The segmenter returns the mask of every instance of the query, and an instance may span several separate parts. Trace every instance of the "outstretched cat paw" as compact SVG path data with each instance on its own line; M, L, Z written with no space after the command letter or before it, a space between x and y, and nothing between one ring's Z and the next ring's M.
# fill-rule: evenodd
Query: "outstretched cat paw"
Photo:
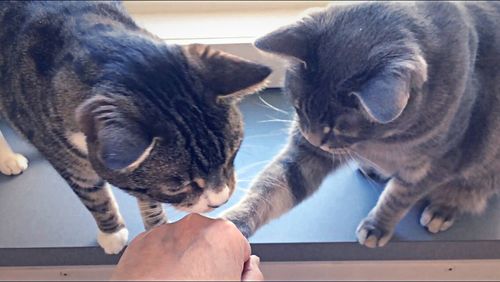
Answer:
M97 240L99 244L104 250L106 254L118 254L126 245L128 241L128 232L127 228L123 228L118 231L114 233L106 233L99 231L98 235Z
M5 175L17 175L27 169L28 165L28 161L23 155L11 152L4 155L0 156L0 172Z
M432 205L428 205L425 209L422 214L420 220L420 224L425 227L426 227L429 232L433 233L437 233L441 231L444 231L448 229L453 225L455 219L456 213L456 209L447 207Z
M392 236L393 232L392 228L386 228L377 223L374 219L369 216L362 221L358 227L356 231L357 239L360 244L370 248L381 247L387 244Z
M239 230L244 236L247 239L253 235L253 232L249 225L245 222L237 220L229 220L234 223Z
M250 227L249 223L248 225L249 220L247 220L242 216L238 216L237 213L231 212L225 212L218 217L231 221L247 239L254 234L254 230Z

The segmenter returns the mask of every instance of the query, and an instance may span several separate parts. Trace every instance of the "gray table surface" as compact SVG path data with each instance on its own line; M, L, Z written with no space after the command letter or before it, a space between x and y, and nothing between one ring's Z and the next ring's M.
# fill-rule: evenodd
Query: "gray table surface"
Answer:
M356 242L355 233L356 226L374 205L382 189L380 185L368 181L357 173L354 164L340 169L327 178L318 192L287 214L263 227L250 239L253 250L264 261L317 261L340 260L397 260L422 259L500 259L500 205L495 198L482 216L466 216L458 220L450 230L436 235L430 234L418 224L422 203L414 208L399 225L393 239L385 248L369 249L361 246ZM0 266L71 265L95 265L116 263L119 257L106 255L98 246L96 240L96 226L91 216L62 179L32 146L20 138L6 125L2 123L0 128L16 151L25 155L30 160L30 167L22 175L12 177L0 176ZM227 204L208 215L215 216L224 209L236 203L244 194L249 182L272 158L286 142L288 125L291 118L290 109L277 90L269 90L263 93L246 98L241 105L245 120L245 138L236 162L239 181L237 191ZM129 229L131 238L144 230L135 199L115 188L114 190L122 213ZM166 206L170 220L174 222L186 214ZM262 99L286 112L280 112L266 105Z

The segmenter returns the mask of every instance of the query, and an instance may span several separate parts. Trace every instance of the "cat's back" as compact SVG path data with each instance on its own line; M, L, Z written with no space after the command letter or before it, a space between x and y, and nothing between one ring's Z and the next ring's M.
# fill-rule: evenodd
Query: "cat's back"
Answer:
M8 42L12 43L27 34L49 37L52 34L43 33L43 30L32 30L38 28L75 31L80 33L79 24L91 21L97 24L103 21L112 22L119 22L127 26L135 26L134 22L127 14L122 4L116 1L31 1L0 1L0 36L1 42Z
M0 1L0 50L11 49L12 43L18 38L20 30L29 17L29 9L30 3L22 1ZM0 52L0 56L5 54L8 51ZM0 60L0 65L2 62Z
M24 124L31 126L35 119L29 121L26 115L20 115L19 111L33 111L39 114L51 105L61 103L60 101L75 101L71 103L63 103L72 106L66 111L71 112L77 103L86 97L82 91L65 91L66 88L79 89L87 89L91 87L85 74L89 73L86 68L91 60L88 49L97 46L107 46L98 39L109 38L108 33L112 32L125 34L128 30L137 30L135 23L128 15L120 2L85 1L0 1L0 113L13 124ZM81 75L76 71L81 71Z
M490 1L488 2L466 2L462 3L466 9L478 35L478 63L488 65L496 65L500 64L500 2L496 1Z
M34 80L50 81L58 69L67 61L71 61L72 56L67 55L78 53L88 45L93 44L106 30L136 28L135 24L125 11L120 2L76 1L0 1L0 80L3 90L2 96L15 92L8 89L14 81L20 79L18 74L22 73L26 76L32 76Z

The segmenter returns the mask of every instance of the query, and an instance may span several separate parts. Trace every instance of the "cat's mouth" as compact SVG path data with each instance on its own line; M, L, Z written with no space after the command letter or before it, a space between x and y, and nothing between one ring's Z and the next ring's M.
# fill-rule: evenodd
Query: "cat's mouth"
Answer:
M328 132L324 131L321 133L312 134L314 133L305 133L301 130L303 135L308 142L314 146L326 152L337 155L348 155L350 152L348 146L333 146L329 141L332 134L330 129ZM339 145L340 145L339 141L335 142ZM344 145L346 144L341 144Z
M174 207L182 211L193 213L204 213L209 212L223 205L228 202L230 197L232 193L232 189L226 184L221 190L216 192L210 189L205 190L198 198L196 202L185 205L179 204L181 205L174 205Z
M320 134L304 133L303 131L303 135L308 142L314 146L326 152L334 154L348 154L349 152L347 147L333 147L331 144L327 143L329 138L330 134Z

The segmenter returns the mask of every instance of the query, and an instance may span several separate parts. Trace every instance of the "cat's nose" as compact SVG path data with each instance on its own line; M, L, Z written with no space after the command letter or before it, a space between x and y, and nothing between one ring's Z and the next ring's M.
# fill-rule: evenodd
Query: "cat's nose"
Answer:
M325 126L320 129L312 131L310 131L306 134L304 134L304 136L308 142L317 147L321 147L321 145L323 145L327 142L329 137L332 130L330 126Z
M309 143L317 147L319 147L327 142L329 136L331 131L331 127L326 126L319 130L315 131L304 134L304 136Z
M319 147L321 145L322 137L320 134L308 133L309 134L305 134L304 136L309 143L316 147Z

